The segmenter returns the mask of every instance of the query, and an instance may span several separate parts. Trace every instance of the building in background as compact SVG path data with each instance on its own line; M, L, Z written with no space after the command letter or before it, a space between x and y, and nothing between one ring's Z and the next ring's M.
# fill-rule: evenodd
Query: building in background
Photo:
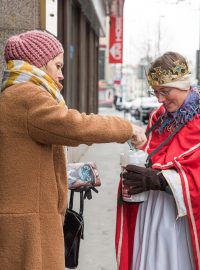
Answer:
M72 0L60 0L58 3L58 37L61 41L65 50L65 57L64 74L65 78L64 85L64 90L63 94L69 107L78 109L79 111L89 113L91 112L98 113L98 64L99 38L101 35L105 35L106 11L106 2L97 0Z
M111 107L115 101L117 97L122 95L122 76L123 54L123 12L124 0L112 0L107 2L108 9L107 10L106 30L106 34L104 37L100 37L99 56L99 106Z
M99 80L99 106L102 107L111 107L113 106L114 98L114 88L113 83L109 84L106 80Z

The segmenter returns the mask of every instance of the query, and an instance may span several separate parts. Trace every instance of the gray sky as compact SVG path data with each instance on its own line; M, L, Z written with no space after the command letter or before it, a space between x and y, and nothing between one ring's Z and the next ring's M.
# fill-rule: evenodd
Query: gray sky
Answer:
M195 59L196 51L199 47L200 39L199 35L200 31L200 0L143 0L125 0L124 13L124 63L136 65L141 57L146 56L148 51L150 56L154 58L158 55L158 50L160 47L160 53L171 50L176 51L186 56L189 61L192 65L195 65ZM158 44L159 36L160 32L160 41Z

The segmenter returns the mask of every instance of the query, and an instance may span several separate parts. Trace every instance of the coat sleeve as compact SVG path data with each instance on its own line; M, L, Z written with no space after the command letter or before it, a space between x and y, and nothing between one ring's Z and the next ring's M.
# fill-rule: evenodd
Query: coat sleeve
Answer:
M90 145L93 143L107 143L112 142L123 143L132 136L132 127L129 121L116 116L104 116L92 114L87 115L84 113L80 113L76 110L60 106L47 91L41 90L29 99L28 106L27 123L29 135L38 142L46 144L53 144L73 146L77 146L80 144L85 144Z

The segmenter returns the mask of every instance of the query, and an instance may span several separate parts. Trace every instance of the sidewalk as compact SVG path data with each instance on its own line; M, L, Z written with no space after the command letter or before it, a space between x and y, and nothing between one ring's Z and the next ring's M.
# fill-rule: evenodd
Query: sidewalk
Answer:
M95 145L89 148L89 149L82 159L84 161L95 160L99 171L102 183L102 187L98 188L99 194L93 193L93 199L89 201L85 201L84 217L85 223L85 239L81 242L80 259L78 270L116 270L115 249L115 229L116 207L117 193L120 171L119 157L124 148L124 145L119 145L114 143L112 144L107 144Z
M97 144L90 146L84 155L82 156L81 161L96 161L102 184L98 189L99 193L97 194L93 192L93 196L92 200L85 200L84 217L85 225L84 236L84 240L81 240L80 249L80 253L78 270L117 270L115 254L115 231L116 209L117 193L120 171L120 153L129 149L128 144L123 144L111 143L109 144ZM104 114L108 113L123 116L123 112L117 112L111 109L100 110L100 114Z

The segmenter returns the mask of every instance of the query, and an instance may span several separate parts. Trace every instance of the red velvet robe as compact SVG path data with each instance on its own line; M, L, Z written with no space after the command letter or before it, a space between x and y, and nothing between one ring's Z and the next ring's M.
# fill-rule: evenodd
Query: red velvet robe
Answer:
M200 270L200 115L197 115L193 120L189 122L160 150L152 157L153 167L159 169L163 170L172 168L177 170L180 176L182 185L184 200L186 206L189 223L196 270ZM116 234L116 251L118 270L131 270L134 246L133 248L134 238L134 234L137 216L138 207L138 203L123 203L122 205L118 204L117 211ZM156 129L149 136L146 144L143 149L149 153L150 153L169 135L169 131L165 131L160 135ZM154 111L151 116L149 121L148 128L154 123L163 112L164 109L162 105L158 110ZM121 182L119 185L119 194L121 191Z

